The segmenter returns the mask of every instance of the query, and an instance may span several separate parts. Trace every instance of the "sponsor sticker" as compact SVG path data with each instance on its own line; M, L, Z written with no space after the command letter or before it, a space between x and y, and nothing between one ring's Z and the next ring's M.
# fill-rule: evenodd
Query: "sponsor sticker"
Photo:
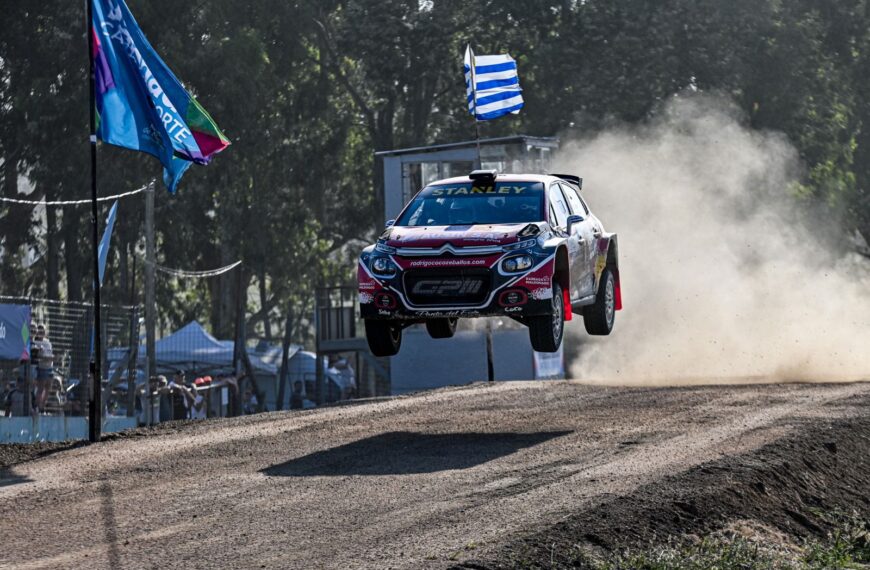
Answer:
M538 300L542 300L551 299L553 296L552 287L543 288L535 289L530 291L530 295L533 299Z
M434 196L453 196L491 194L498 195L524 195L529 189L530 185L512 185L502 184L497 187L493 186L478 186L470 187L466 185L455 187L447 186L432 188L429 195Z
M489 263L487 259L426 259L411 261L408 265L409 268L449 267L456 266L485 266Z
M464 310L462 311L455 310L451 311L414 311L414 317L431 318L443 318L466 317L475 317L480 316L480 311L472 311Z
M551 284L551 280L549 277L541 276L528 276L523 280L529 285L541 285L548 286Z
M483 281L479 279L471 279L467 280L452 278L454 279L426 279L416 282L412 288L412 292L417 295L434 296L451 296L472 295L478 293L483 286Z

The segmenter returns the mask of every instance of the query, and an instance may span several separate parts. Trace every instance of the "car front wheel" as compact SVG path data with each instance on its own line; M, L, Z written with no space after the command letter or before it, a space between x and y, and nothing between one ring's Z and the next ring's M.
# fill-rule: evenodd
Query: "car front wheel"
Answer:
M539 352L557 352L561 344L564 330L564 304L562 290L559 283L553 282L552 314L530 317L528 321L529 331L532 348Z
M401 346L402 336L402 327L398 322L386 320L370 320L366 319L365 324L366 336L370 350L375 356L380 357L392 356L398 353Z

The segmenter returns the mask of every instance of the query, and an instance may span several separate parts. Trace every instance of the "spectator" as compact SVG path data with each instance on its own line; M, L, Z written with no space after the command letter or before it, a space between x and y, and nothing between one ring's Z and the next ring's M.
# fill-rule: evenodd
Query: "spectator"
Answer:
M258 400L256 396L250 386L246 386L244 393L242 403L243 414L247 415L257 413L258 411Z
M140 425L146 425L149 419L148 414L148 409L151 405L151 418L152 423L157 423L160 421L159 382L158 377L152 377L151 380L137 386L137 404L136 409L138 413Z
M87 384L76 379L70 379L68 388L66 392L66 408L69 414L73 416L81 416L86 414L88 405L86 389ZM139 402L137 398L137 404Z
M23 417L28 415L26 408L26 392L24 379L19 377L14 384L11 384L4 400L4 415L7 417Z
M186 387L184 389L184 393L189 419L207 419L207 412L204 395L200 394L193 383L191 383Z
M6 394L14 388L14 381L10 379L7 382L5 375L2 375L2 371L0 371L0 401L5 401Z
M187 410L187 404L185 394L185 371L180 369L175 372L174 378L169 383L169 387L171 392L170 397L172 405L171 416L171 420L179 420L188 417Z
M303 387L301 381L294 382L290 400L290 409L303 409Z
M53 378L53 365L54 361L52 347L51 343L47 337L46 327L42 324L38 324L36 333L32 341L32 351L36 349L36 356L31 356L32 360L36 362L36 407L39 411L43 411L49 394L50 385Z
M166 421L172 418L172 407L171 396L172 390L166 377L162 375L157 375L156 389L159 399L159 418L157 421Z

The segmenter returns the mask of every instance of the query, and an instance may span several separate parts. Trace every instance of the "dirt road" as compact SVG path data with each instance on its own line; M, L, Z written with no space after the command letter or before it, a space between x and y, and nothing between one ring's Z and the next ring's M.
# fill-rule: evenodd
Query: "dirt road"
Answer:
M145 436L120 437L94 446L79 447L11 467L0 480L0 566L21 568L220 567L312 568L446 568L472 556L486 558L520 536L546 528L570 516L699 466L744 454L803 429L839 418L867 418L870 384L749 386L655 389L602 388L562 382L479 385L384 401L302 412L272 414L160 429Z

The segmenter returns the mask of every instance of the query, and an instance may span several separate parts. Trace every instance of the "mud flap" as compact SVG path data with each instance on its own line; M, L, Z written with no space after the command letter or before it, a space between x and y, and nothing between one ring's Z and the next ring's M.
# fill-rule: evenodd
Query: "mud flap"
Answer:
M622 310L621 287L619 273L619 269L614 267L612 271L614 275L614 292L615 310Z
M567 289L563 289L563 302L564 308L563 312L565 321L572 321L572 311L570 299L570 294Z

